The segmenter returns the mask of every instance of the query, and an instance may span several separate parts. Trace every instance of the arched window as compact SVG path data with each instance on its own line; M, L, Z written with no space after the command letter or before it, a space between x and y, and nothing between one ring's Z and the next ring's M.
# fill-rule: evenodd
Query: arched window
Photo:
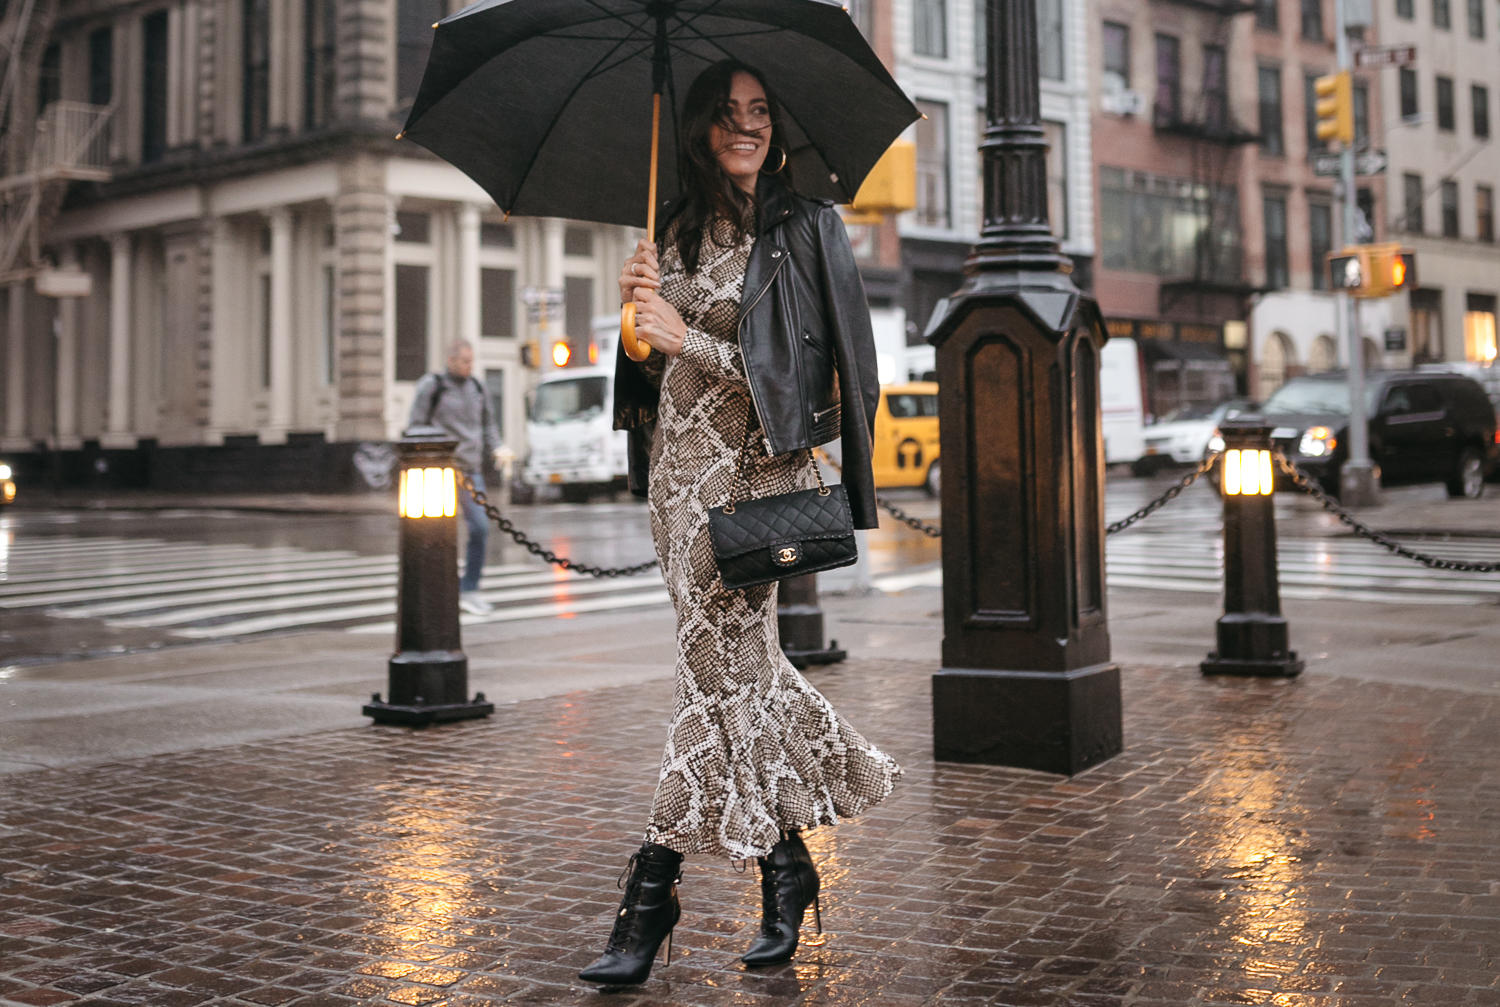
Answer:
M1308 361L1308 373L1316 374L1338 369L1338 358L1337 345L1333 337L1326 334L1321 334L1316 337L1310 349Z
M1273 393L1286 381L1289 369L1295 362L1295 354L1293 345L1289 337L1283 333L1278 331L1270 334L1262 348L1258 369L1258 398L1263 401Z

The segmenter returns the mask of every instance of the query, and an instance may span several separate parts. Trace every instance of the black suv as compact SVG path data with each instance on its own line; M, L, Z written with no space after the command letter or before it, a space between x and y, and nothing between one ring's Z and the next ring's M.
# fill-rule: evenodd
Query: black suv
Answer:
M1500 457L1496 412L1480 384L1464 375L1435 372L1372 372L1366 375L1366 402L1371 460L1378 466L1382 486L1445 482L1450 497L1480 497L1484 481ZM1348 455L1348 417L1350 413L1350 391L1345 372L1291 378L1267 400L1261 412L1276 428L1271 436L1284 453L1332 494L1338 493L1340 468Z

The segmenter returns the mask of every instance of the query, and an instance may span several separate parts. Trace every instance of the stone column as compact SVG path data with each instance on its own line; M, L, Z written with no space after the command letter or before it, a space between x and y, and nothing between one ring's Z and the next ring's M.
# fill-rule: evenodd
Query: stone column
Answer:
M77 418L78 299L73 297L59 298L56 328L55 413L54 429L56 449L70 449L80 446ZM63 270L76 271L79 267L76 245L68 244L61 251L59 265Z
M289 206L278 206L269 212L271 236L270 362L269 436L273 442L283 441L292 424L294 403L293 372L292 304L291 297L292 275L292 216Z
M26 447L26 343L28 332L26 307L30 291L26 282L14 282L9 287L7 325L5 446L10 447Z
M109 334L108 395L105 436L100 439L106 446L132 446L130 406L132 343L131 335L132 241L129 234L116 234L109 237L111 252Z
M458 336L469 341L477 350L480 337L480 271L479 260L480 238L480 209L476 204L466 203L458 209Z
M337 236L338 315L337 356L338 409L337 434L339 440L382 440L386 437L385 414L386 336L385 325L386 279L386 251L389 240L389 204L385 189L385 161L360 153L339 164L339 191L333 211Z
M550 290L560 290L563 286L563 255L565 222L558 218L547 218L542 221L542 264L543 286ZM546 327L540 337L544 371L555 369L551 361L552 346L566 335L564 305L554 309L549 305L544 316Z

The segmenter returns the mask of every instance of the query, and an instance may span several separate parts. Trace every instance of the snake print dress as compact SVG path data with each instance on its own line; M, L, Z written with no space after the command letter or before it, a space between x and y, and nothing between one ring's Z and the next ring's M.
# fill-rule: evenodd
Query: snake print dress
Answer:
M855 816L887 796L901 770L893 760L870 744L790 665L779 647L775 584L740 590L724 589L709 541L707 513L732 499L784 493L816 485L809 451L768 457L742 364L737 337L740 298L754 233L737 242L732 228L720 220L704 239L698 272L688 275L682 266L671 228L661 241L661 295L678 310L688 327L680 354L666 361L654 352L644 368L661 393L650 463L649 506L653 539L678 621L675 704L646 839L681 852L744 858L766 855L784 830L836 824L841 817ZM744 481L736 488L736 459L745 444Z

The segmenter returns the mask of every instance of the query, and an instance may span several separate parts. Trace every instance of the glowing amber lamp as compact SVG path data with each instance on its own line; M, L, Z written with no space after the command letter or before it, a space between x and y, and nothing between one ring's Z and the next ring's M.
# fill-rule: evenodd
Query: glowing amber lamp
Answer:
M1228 496L1270 495L1274 490L1274 476L1270 451L1257 449L1230 449L1225 451L1221 481L1223 493Z
M454 517L457 509L456 474L453 468L428 467L403 469L400 474L400 485L398 499L398 512L400 517L421 518Z
M551 358L554 365L560 368L566 367L571 357L571 349L567 343L559 341L553 345L551 353Z

